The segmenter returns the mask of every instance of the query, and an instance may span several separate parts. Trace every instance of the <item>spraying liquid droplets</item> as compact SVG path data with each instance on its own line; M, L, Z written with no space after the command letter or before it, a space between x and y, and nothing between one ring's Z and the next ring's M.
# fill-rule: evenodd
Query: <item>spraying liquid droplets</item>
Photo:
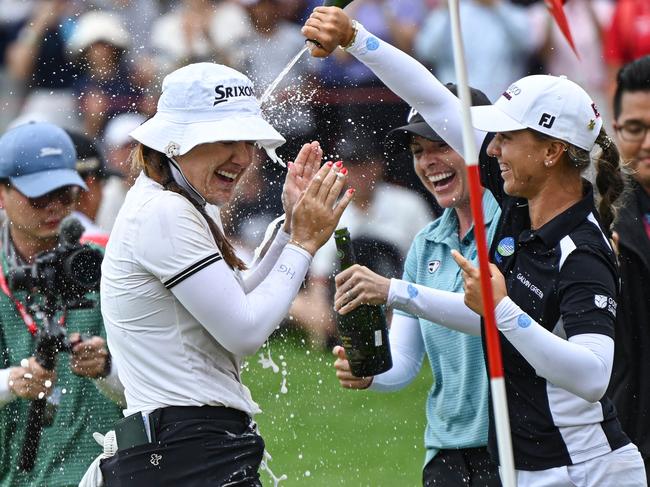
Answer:
M263 106L264 104L270 97L273 92L291 69L298 61L305 52L311 48L310 44L306 43L305 45L294 57L267 88L259 100L260 106Z

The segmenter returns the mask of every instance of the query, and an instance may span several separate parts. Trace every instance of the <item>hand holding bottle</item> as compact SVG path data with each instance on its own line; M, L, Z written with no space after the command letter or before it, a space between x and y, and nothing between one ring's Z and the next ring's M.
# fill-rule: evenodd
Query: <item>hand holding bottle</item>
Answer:
M348 46L352 41L355 34L355 30L352 21L346 13L341 9L337 7L316 7L303 27L301 31L304 36L309 40L317 41L310 53L314 57L326 57L330 54L339 46Z
M334 367L336 370L336 375L342 387L352 389L367 389L372 384L373 378L372 376L368 377L357 377L353 375L350 366L345 350L342 346L335 346L332 351L332 352L337 358L334 363Z
M387 302L390 283L390 279L386 278L375 273L366 267L356 264L339 273L335 278L336 288L334 308L339 314L344 315L355 309L361 305L383 305Z
M337 201L345 185L347 170L339 164L335 165L330 162L321 167L317 173L312 179L307 188L294 207L291 226L291 243L298 245L313 255L331 236L339 221L343 212L353 197L354 190L350 189L345 192L338 202Z

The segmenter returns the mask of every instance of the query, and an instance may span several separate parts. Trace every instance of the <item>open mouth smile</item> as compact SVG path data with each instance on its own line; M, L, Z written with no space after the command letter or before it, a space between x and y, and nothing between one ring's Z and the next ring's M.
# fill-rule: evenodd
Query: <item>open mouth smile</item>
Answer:
M428 176L428 179L433 185L436 190L440 190L446 188L454 179L457 174L453 171L447 171Z

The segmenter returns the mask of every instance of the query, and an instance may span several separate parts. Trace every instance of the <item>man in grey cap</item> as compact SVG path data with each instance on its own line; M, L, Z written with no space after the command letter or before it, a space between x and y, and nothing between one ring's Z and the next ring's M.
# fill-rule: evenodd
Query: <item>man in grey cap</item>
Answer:
M60 222L72 212L80 191L87 187L75 169L76 155L72 140L60 127L47 123L29 123L12 129L0 137L0 206L5 210L7 218L1 231L2 243L0 250L0 449L0 482L4 485L48 485L69 486L78 485L86 465L92 461L97 449L90 434L97 428L108 428L120 415L120 408L98 390L117 398L121 396L121 386L104 340L105 332L99 307L56 314L55 320L64 326L73 345L71 353L58 353L56 369L48 371L33 357L42 316L34 312L33 304L43 302L42 289L27 291L18 288L11 277L13 269L33 264L38 255L57 248ZM31 401L45 397L47 403L40 443L32 470L19 468ZM89 293L86 298L98 302L98 293Z

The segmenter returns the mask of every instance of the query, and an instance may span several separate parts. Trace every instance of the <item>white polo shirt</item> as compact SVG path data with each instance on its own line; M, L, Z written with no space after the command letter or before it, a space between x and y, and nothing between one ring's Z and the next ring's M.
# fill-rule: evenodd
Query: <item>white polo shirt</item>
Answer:
M222 343L229 344L231 349L240 335L260 334L252 344L253 349L259 346L280 322L299 287L311 260L284 240L274 258L273 266L291 267L296 273L271 272L272 267L262 274L252 291L244 291L246 283L234 278L233 272L224 262L205 219L189 201L141 174L127 196L114 226L102 266L101 303L110 349L118 368L127 401L126 414L169 406L223 405L254 414L259 408L240 379L240 364L242 356L228 351ZM210 278L209 284L195 290L198 302L182 304L172 291L178 293L182 282L193 276L195 284L203 275ZM280 309L276 317L270 311L271 307ZM224 340L216 340L222 330ZM274 296L287 293L281 299ZM185 306L193 310L198 320Z

